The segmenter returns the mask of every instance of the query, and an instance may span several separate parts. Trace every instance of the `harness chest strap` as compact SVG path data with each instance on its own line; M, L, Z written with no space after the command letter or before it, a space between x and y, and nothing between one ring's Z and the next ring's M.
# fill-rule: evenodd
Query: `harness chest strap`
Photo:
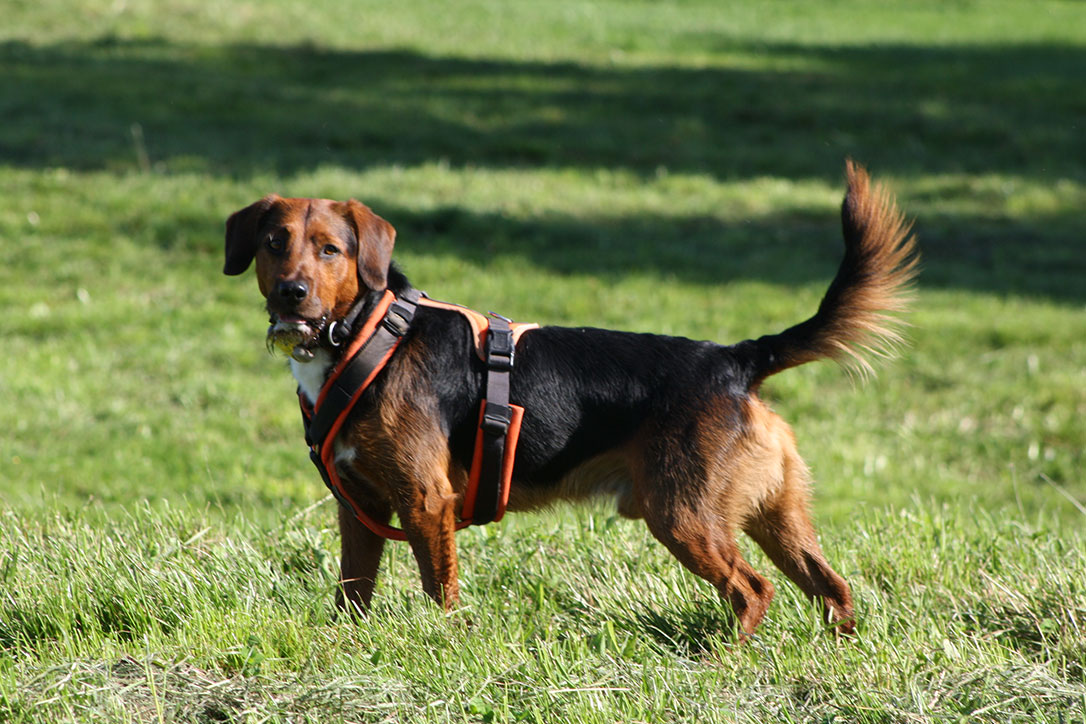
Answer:
M311 458L334 497L371 531L383 537L398 540L406 540L403 530L375 521L353 500L340 479L334 464L334 439L354 405L390 359L410 325L418 305L449 309L463 314L472 326L478 353L487 363L486 393L480 407L480 420L469 478L457 530L472 524L480 525L502 519L508 498L513 465L523 408L509 403L509 373L512 368L516 342L520 335L538 325L511 325L507 319L495 315L491 318L459 306L430 300L414 292L398 299L390 290L386 292L322 388L312 409L299 392L299 397Z

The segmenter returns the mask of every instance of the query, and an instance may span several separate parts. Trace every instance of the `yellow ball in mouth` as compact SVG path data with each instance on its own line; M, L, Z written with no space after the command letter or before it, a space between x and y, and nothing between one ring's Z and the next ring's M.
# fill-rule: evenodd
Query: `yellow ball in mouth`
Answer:
M279 351L286 355L291 355L295 347L305 342L311 334L311 329L307 324L291 322L278 322L268 329L267 343L268 348Z
M269 347L286 355L290 355L295 346L301 341L301 337L296 337L292 335L281 335L273 337L269 337Z

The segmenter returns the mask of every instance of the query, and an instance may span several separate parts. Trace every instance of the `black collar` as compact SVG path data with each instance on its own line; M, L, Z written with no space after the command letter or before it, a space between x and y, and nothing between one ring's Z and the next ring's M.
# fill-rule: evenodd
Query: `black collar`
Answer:
M317 349L327 349L338 357L344 344L353 338L357 324L365 311L377 308L389 290L385 290L379 293L366 294L357 299L343 318L322 321L319 331L309 340L294 347L291 353L292 358L299 362L305 363L312 360ZM418 297L418 293L410 289L397 297L409 299ZM366 317L367 322L372 313Z

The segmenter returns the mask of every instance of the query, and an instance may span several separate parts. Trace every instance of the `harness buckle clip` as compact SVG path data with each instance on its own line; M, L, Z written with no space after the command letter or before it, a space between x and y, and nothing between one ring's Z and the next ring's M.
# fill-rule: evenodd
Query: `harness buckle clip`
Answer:
M514 364L515 350L512 331L508 329L496 329L491 327L487 339L487 363L489 368L500 370L511 370Z
M391 333L398 337L404 336L408 330L413 315L408 308L398 302L394 302L390 306L382 322L383 326Z
M484 409L480 428L489 435L496 436L502 436L507 432L511 424L513 415L511 407L504 405L495 404L488 401Z

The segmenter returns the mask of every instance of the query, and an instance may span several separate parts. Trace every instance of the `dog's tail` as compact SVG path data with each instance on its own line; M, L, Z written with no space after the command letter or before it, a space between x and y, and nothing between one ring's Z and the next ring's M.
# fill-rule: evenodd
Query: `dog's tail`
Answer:
M751 351L748 388L755 389L765 378L789 368L822 358L831 358L866 375L874 371L867 357L890 357L902 341L900 320L890 315L905 311L912 298L912 285L919 269L915 239L891 195L880 186L871 184L866 169L850 160L846 162L848 190L842 205L842 218L845 247L844 258L815 315L809 319L778 334L765 336L742 345Z

